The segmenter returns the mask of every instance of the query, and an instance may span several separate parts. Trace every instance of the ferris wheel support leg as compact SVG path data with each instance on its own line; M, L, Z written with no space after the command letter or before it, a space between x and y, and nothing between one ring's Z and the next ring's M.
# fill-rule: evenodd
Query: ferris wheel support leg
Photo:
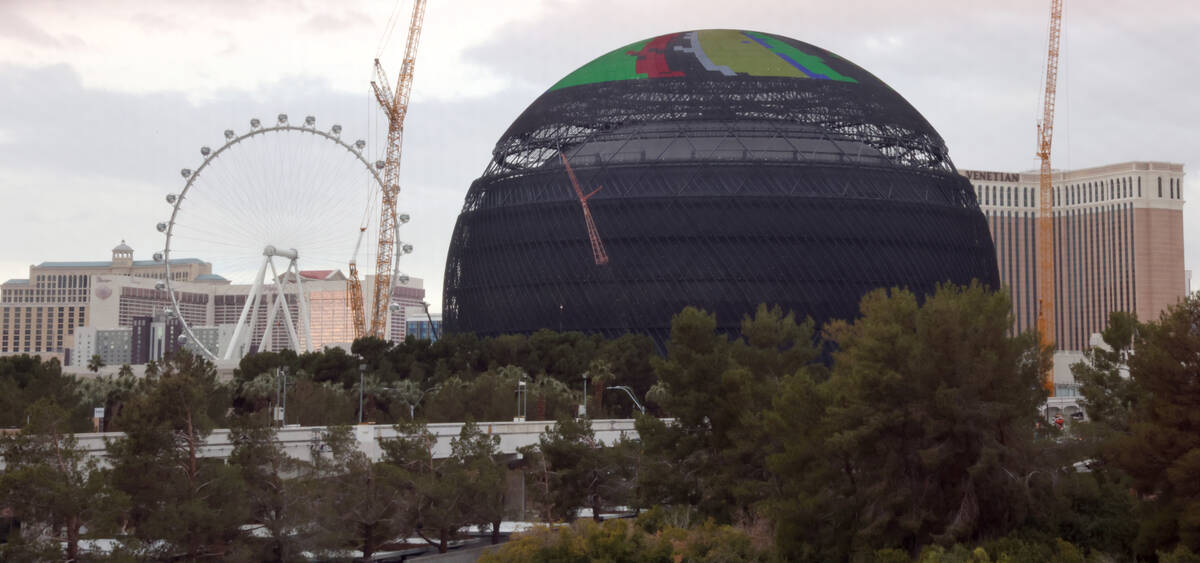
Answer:
M283 290L282 282L281 282L272 260L271 267L273 276L276 281L275 285L277 302L282 306L285 320L285 326L293 350L300 351L299 342L290 310L286 303L286 296ZM292 258L293 262L296 259Z
M292 259L289 266L295 277L296 283L296 292L300 318L303 325L303 329L305 340L305 347L302 352L312 352L313 348L311 332L311 323L307 300L303 288L298 264L296 259Z
M269 312L266 320L266 324L260 345L260 351L273 351L273 336L276 314L280 306L280 296L277 290L276 295L269 308Z
M250 311L245 339L246 346L244 350L248 353L253 342L255 332L259 326L258 322L260 314L260 311L268 298L265 287L260 287L260 291L256 297ZM260 335L260 350L262 346L262 341Z
M246 328L246 321L253 305L257 301L265 274L270 258L265 255L262 263L254 281L236 325L228 347L225 351L224 360L231 360L236 349L240 348Z
M268 298L266 294L265 279L265 273L264 278L259 285L259 289L252 302L249 315L246 326L246 330L244 338L245 346L242 355L248 353L253 343L254 333L259 326L260 311ZM260 336L260 350L262 347L261 334Z

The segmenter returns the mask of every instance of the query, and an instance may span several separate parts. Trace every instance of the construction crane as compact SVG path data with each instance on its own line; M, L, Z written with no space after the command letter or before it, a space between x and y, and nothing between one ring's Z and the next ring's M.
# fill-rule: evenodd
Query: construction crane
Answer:
M355 341L362 337L365 330L365 313L362 289L357 270L357 257L367 227L361 227L359 236L349 263L349 276L347 280L347 294L348 304L354 315L353 324Z
M564 154L560 152L560 157L566 169L581 206L590 240L596 266L597 265L606 265L609 260L586 201L603 188L602 186L585 195L582 191L573 170Z
M355 316L355 337L366 335L382 338L391 299L394 281L397 277L398 262L395 255L399 249L406 253L412 249L410 245L397 246L398 225L408 221L408 215L397 215L396 204L399 188L399 179L404 123L411 95L417 50L426 7L426 0L414 0L401 70L394 92L390 86L378 57L373 61L377 79L371 82L374 95L388 116L388 135L386 157L382 167L384 180L374 286L369 331L364 330L365 315L360 316L357 311L363 310L361 285L357 277L355 264L351 264L350 293L352 301L358 294Z
M1042 118L1037 128L1038 138L1037 155L1040 159L1039 216L1037 222L1037 242L1038 264L1037 270L1038 310L1037 325L1040 337L1040 345L1044 348L1054 346L1055 330L1055 299L1053 221L1052 209L1053 197L1051 159L1051 152L1061 29L1063 0L1051 0L1049 35ZM1044 374L1043 384L1050 396L1054 396L1053 368L1049 367Z

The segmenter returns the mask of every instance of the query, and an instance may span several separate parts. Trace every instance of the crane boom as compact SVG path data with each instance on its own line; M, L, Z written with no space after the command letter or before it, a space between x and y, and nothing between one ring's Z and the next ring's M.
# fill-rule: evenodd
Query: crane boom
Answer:
M1037 323L1041 347L1045 348L1053 346L1055 337L1055 298L1053 222L1053 200L1051 152L1061 29L1063 0L1051 0L1048 50L1042 118L1038 126L1038 146L1037 155L1040 159L1039 214L1037 221L1037 240L1038 266L1037 270L1038 308ZM1054 395L1053 367L1049 367L1043 377L1043 384L1050 396Z
M353 315L353 327L355 340L362 337L365 329L365 311L361 284L358 273L357 264L357 255L367 228L362 227L349 263L349 275L347 279L347 292L348 306L351 310Z
M600 187L585 195L580 187L575 174L564 154L560 153L560 157L567 171L570 180L579 200L583 213L596 265L606 265L609 260L586 201L601 189Z
M375 58L376 81L371 82L377 101L387 114L389 122L379 234L376 262L376 277L373 290L372 311L368 335L382 337L392 293L392 285L396 277L394 270L398 221L396 202L399 191L399 180L404 124L412 89L416 55L426 6L426 0L414 0L402 66L394 92L389 87L380 60Z

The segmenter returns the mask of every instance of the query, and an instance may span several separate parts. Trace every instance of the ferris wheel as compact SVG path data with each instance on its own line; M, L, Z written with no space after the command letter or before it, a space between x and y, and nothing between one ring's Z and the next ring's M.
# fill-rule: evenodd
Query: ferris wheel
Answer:
M166 290L171 302L165 314L178 317L183 329L182 340L212 360L238 360L257 339L261 350L269 349L280 324L290 347L298 352L312 351L309 305L303 286L302 265L305 270L339 270L355 259L378 204L384 163L369 161L364 140L344 141L341 124L319 130L314 116L307 116L302 124L292 125L285 114L279 114L273 126L252 118L248 132L224 131L224 143L217 147L201 146L202 162L194 169L181 169L185 184L180 192L165 196L172 209L169 219L155 226L166 238L163 250L153 257L165 265L166 277L157 287ZM181 313L187 290L173 272L172 256L201 259L213 263L213 270L236 284L250 284L249 293L235 295L240 306L230 337L219 346L197 336L197 329Z

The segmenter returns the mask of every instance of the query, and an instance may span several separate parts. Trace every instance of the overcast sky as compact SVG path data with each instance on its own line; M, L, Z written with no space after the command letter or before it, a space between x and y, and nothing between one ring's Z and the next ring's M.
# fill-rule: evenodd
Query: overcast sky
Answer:
M169 214L163 196L182 187L179 169L199 165L198 146L220 143L222 129L246 129L252 116L268 121L277 113L314 114L323 123L341 122L375 147L382 147L382 117L368 91L376 54L394 77L399 68L411 1L210 0L199 2L0 0L0 280L27 277L28 265L47 260L105 260L122 237L146 260L164 242L153 226ZM402 236L417 248L403 269L426 280L429 301L440 310L443 265L454 222L469 184L486 166L492 145L511 121L551 83L600 54L640 39L674 31L708 28L752 29L788 36L829 49L874 73L911 102L945 138L958 168L1014 171L1035 169L1035 131L1045 57L1048 0L809 1L805 0L429 0L405 138L401 206L413 215ZM1200 163L1200 8L1189 0L1067 0L1054 153L1054 167L1070 169L1134 160L1169 161L1185 165L1185 198L1198 186L1192 177ZM1196 269L1200 258L1200 205L1185 206L1187 268ZM387 42L387 24L394 11L399 21Z

